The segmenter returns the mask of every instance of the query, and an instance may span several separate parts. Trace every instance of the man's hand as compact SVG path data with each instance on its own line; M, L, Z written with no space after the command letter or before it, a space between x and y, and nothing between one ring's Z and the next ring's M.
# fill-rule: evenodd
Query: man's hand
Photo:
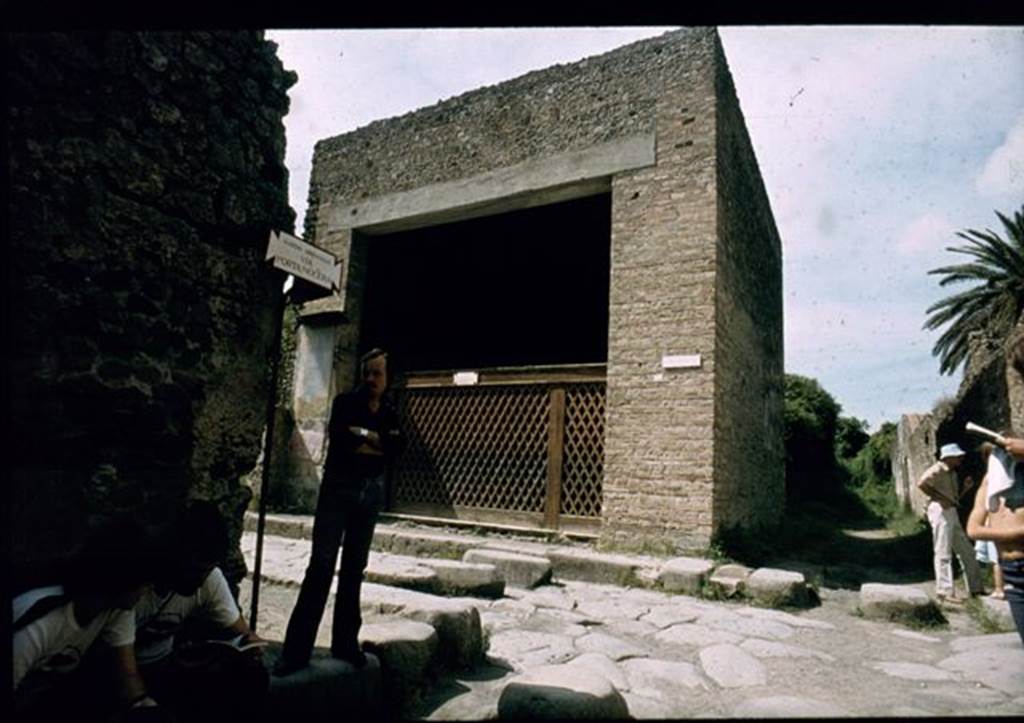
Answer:
M1024 439L1007 437L1004 444L1004 449L1017 459L1024 459Z

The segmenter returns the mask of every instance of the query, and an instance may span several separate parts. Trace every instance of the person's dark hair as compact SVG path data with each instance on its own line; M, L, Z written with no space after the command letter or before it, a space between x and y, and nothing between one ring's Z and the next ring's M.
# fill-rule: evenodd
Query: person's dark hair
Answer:
M107 593L125 591L155 581L160 565L160 560L154 536L133 518L116 518L96 528L87 538L67 569L64 583L68 593Z
M386 365L387 363L387 352L379 348L373 348L362 356L360 359L360 363L359 367L361 373L365 372L366 364L373 359L380 357L384 357Z
M227 555L230 543L227 525L223 516L214 504L205 500L193 500L180 514L168 531L169 538L165 543L178 549L180 554L196 559L222 561Z

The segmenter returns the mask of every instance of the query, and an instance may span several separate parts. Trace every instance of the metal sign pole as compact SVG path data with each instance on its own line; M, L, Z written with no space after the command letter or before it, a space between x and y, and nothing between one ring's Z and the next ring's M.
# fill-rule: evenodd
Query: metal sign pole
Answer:
M275 313L275 331L272 349L270 393L268 395L266 429L264 447L255 556L249 625L254 633L257 629L257 620L261 574L264 531L271 470L278 388L279 361L281 350L286 293L279 289Z

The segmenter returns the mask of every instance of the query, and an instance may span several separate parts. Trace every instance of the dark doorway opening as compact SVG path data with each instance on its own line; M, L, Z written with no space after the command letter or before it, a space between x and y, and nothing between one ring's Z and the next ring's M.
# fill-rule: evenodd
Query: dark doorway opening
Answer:
M443 370L519 366L607 363L611 201L608 193L481 218L367 238L367 274L362 318L361 349L384 347L401 371Z

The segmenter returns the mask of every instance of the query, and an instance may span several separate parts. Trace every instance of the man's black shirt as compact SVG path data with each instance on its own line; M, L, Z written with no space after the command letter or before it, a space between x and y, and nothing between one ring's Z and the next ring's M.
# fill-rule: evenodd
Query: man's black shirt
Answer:
M351 392L340 394L333 401L328 431L329 447L324 472L324 480L339 483L345 486L354 485L359 480L369 476L377 476L384 473L387 465L397 457L403 447L397 414L393 405L387 398L382 398L377 413L369 410L369 396L362 386ZM350 426L365 428L377 433L380 438L383 455L356 454L354 450L367 440L349 431Z

